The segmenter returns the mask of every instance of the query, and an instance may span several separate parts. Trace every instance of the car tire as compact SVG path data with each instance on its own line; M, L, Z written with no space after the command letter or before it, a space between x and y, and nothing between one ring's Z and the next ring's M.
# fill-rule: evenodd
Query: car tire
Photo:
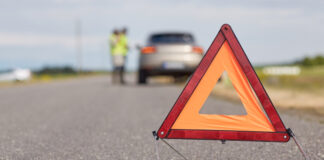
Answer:
M147 75L146 71L142 70L139 70L138 75L138 84L146 84L147 82Z
M184 75L182 76L173 76L175 84L176 83L181 83L186 82L186 81L188 78L189 77Z

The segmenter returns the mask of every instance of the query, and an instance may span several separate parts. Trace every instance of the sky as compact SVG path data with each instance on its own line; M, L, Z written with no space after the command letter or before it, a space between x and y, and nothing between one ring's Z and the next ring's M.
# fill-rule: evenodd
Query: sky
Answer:
M76 32L76 21L81 20L82 36L82 59L83 69L93 69L108 70L112 69L108 44L108 37L114 28L127 27L129 31L128 35L131 49L127 61L128 70L136 70L138 63L139 54L135 47L138 44L144 46L149 33L163 31L184 31L192 33L200 46L207 50L223 23L230 24L252 64L259 65L292 62L307 56L313 56L319 54L324 54L324 1L318 0L301 1L297 0L273 0L269 1L263 0L229 0L221 2L213 0L199 1L184 0L180 1L164 0L159 1L147 0L96 0L0 0L0 70L16 68L23 68L38 69L45 66L59 66L68 65L77 67Z

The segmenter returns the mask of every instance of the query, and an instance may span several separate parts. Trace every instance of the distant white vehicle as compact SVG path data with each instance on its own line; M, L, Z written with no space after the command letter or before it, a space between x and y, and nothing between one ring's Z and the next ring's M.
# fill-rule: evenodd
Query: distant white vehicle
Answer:
M301 70L300 67L296 66L273 66L271 67L266 67L263 69L263 73L267 75L292 75L296 76L300 74Z
M26 81L31 79L32 75L32 74L31 70L27 69L13 69L15 70L11 70L6 72L0 72L0 82L3 81L1 82L10 81Z

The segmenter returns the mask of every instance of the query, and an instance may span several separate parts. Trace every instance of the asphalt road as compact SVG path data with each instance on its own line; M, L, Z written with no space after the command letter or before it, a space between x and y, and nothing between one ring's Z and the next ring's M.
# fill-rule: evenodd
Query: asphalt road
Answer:
M150 131L158 129L166 115L169 111L182 89L177 85L153 83L147 86L139 86L132 83L125 86L111 85L107 76L95 77L13 87L0 88L0 159L83 159L97 159L120 160L124 159L137 160L151 160L156 159L154 141ZM303 159L292 139L287 143L242 142L228 141L224 145L219 141L179 140L167 140L189 159L229 159L233 160L240 159L256 160L267 159ZM324 159L324 124L295 115L279 113L286 126L292 128L311 159ZM244 111L240 105L230 103L223 100L209 98L202 112L215 113L234 113L239 114ZM177 154L160 141L157 142L161 160L182 159Z

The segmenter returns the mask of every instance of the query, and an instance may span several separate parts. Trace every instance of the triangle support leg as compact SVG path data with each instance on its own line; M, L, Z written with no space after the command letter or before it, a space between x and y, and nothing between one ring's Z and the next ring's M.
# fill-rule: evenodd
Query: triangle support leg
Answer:
M295 135L291 129L289 127L287 130L287 134L288 133L290 137L292 137L299 150L302 154L305 159L305 160L309 160L308 156L306 154L301 146L297 140L296 136Z
M152 132L153 136L155 145L155 148L157 160L160 160L159 151L158 145L157 142L159 140L159 136L158 138L156 131L154 131Z
M156 142L160 139L158 136L156 131L151 132L153 133L153 136L155 140L156 150L157 160L160 160L159 155L158 147ZM174 151L185 160L187 160L187 158L177 150L171 145L163 139L160 140L163 142Z

